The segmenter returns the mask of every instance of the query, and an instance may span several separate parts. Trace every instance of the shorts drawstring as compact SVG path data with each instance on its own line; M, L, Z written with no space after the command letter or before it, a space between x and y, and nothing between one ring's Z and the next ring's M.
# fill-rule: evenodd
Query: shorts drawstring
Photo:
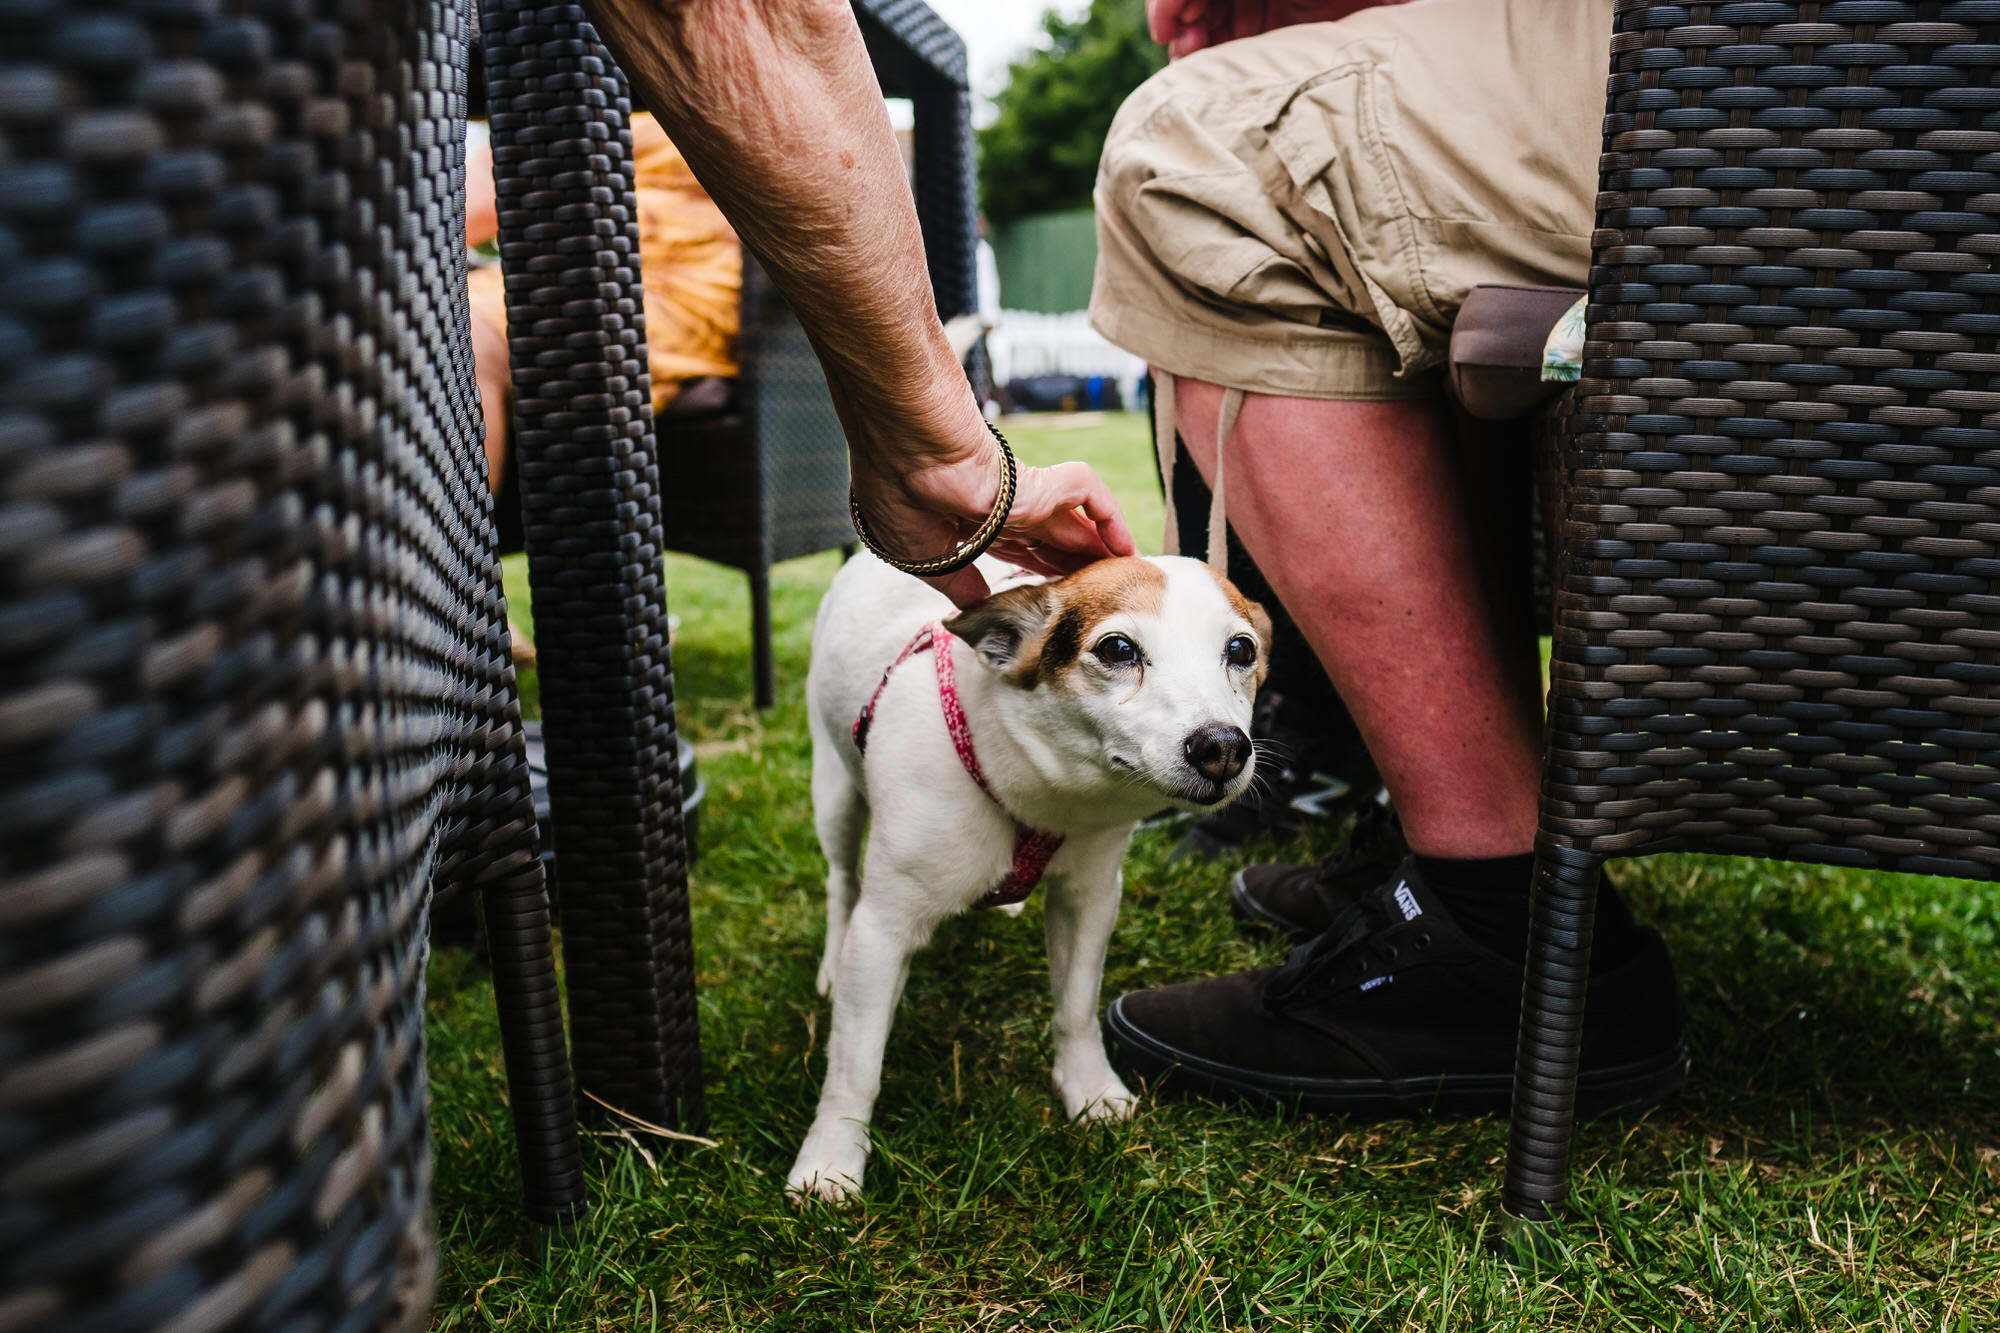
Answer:
M1155 369L1153 377L1153 407L1156 454L1164 491L1164 522L1163 551L1169 555L1181 555L1173 478L1176 460L1177 418L1175 375ZM1244 401L1244 390L1227 387L1221 403L1216 434L1214 475L1208 519L1208 548L1205 561L1218 573L1227 575L1227 524L1225 490L1225 450Z
M1218 416L1211 501L1208 519L1208 542L1207 563L1218 575L1227 576L1228 558L1225 495L1225 447L1230 437L1244 401L1244 391L1238 388L1226 388Z
M1163 552L1171 556L1180 554L1177 509L1175 501L1174 471L1176 460L1177 425L1174 375L1154 368L1152 398L1155 432L1155 447L1164 493L1164 525Z

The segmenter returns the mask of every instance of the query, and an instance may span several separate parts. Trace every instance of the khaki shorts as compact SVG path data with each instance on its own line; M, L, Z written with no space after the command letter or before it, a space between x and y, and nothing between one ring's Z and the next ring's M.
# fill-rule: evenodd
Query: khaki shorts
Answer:
M1610 48L1612 0L1424 0L1364 10L1338 22L1292 26L1197 53L1162 70L1126 100L1107 138L1095 192L1099 247L1091 321L1108 339L1166 371L1248 391L1322 399L1398 399L1438 394L1452 319L1472 287L1486 282L1582 286L1588 263Z

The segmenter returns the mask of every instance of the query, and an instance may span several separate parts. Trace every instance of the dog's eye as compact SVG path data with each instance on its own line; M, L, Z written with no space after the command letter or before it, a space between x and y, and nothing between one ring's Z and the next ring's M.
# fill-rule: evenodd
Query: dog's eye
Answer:
M1093 649L1094 655L1106 664L1115 666L1131 664L1139 660L1140 653L1136 644L1124 635L1110 634L1098 642Z
M1225 648L1225 659L1230 666L1238 668L1246 668L1254 665L1257 659L1257 646L1254 640L1246 635L1237 635L1228 642Z

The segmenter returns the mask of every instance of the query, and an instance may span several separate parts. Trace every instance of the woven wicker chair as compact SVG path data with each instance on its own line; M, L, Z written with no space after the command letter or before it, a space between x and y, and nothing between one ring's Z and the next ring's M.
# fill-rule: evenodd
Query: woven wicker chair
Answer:
M557 1222L582 1203L576 1124L471 380L461 235L468 12L458 0L322 0L250 10L170 1L141 7L16 5L0 21L0 348L0 992L0 1329L421 1327L434 1271L422 999L430 893L476 890L484 900L529 1214Z
M1884 0L1661 6L1618 0L1583 380L1548 415L1558 501L1553 678L1526 993L1503 1207L1529 1224L1554 1219L1564 1202L1595 882L1607 857L1703 851L1986 879L2000 861L2000 458L2000 274L2000 3Z
M775 702L768 573L775 562L854 542L847 506L848 473L845 439L815 354L803 330L752 256L746 254L739 340L740 373L731 410L716 417L664 418L658 423L667 546L744 570L751 584L755 703L760 709ZM938 311L946 319L975 309L975 164L964 42L918 0L855 0L854 6L884 95L909 98L914 106L915 196Z
M0 1328L142 1329L177 1311L189 1327L413 1328L426 1322L433 1272L421 972L431 894L478 890L484 905L529 1216L560 1223L584 1206L571 1085L485 479L465 308L462 206L469 21L460 0L316 0L251 18L171 1L128 12L17 7L0 20L8 61L0 71L0 513L0 915ZM578 1076L599 1099L662 1123L699 1123L700 1082L674 730L623 82L577 9L491 2L483 13L510 311L526 536L538 613Z

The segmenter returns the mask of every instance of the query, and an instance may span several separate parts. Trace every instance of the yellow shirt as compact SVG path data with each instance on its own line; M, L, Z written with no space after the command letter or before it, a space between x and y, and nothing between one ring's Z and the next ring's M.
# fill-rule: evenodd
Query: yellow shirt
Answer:
M653 404L656 413L673 400L686 380L703 376L735 376L741 278L741 247L732 228L688 168L686 161L649 112L631 117L646 329ZM504 331L506 313L500 265L488 265L468 275L473 315Z

